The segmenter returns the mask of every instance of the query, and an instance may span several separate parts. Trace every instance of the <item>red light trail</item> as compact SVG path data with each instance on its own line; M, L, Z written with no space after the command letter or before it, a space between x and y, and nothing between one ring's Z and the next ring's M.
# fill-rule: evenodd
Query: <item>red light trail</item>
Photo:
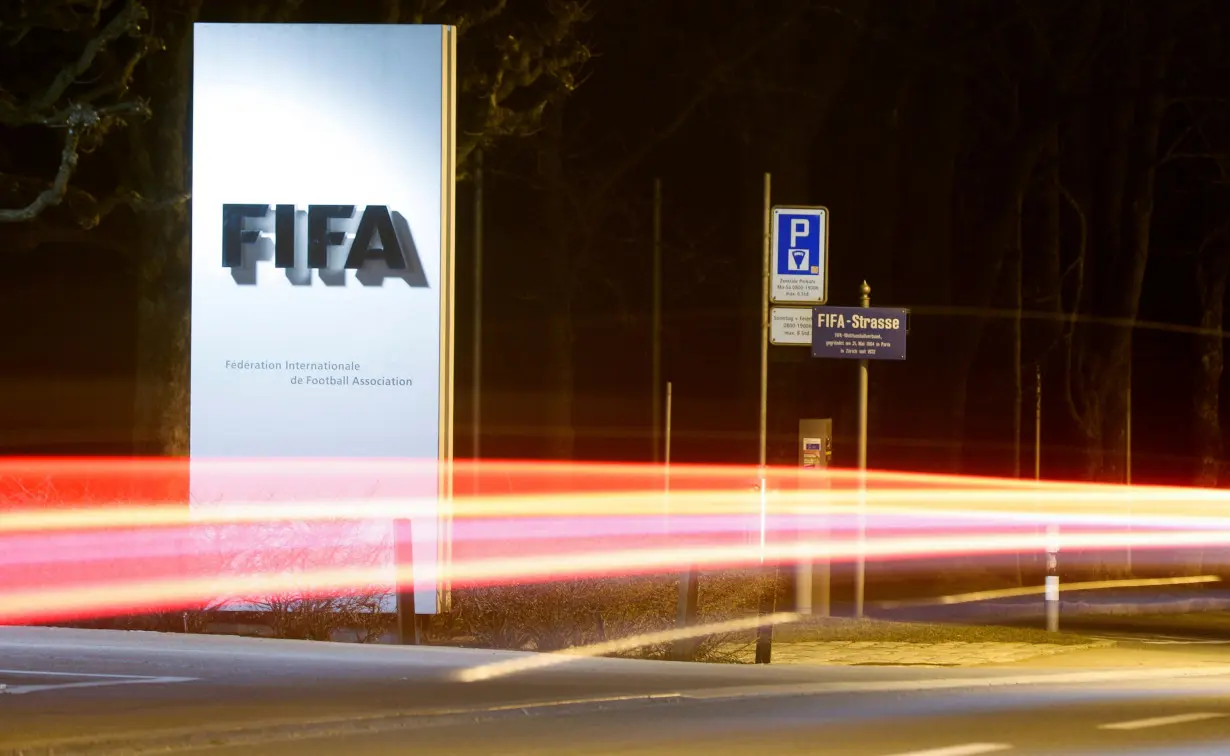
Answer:
M418 527L441 528L449 537L434 571L452 587L676 571L687 565L713 569L810 559L893 561L1043 551L1048 543L1041 526L1061 524L1058 543L1066 553L1115 549L1188 549L1230 545L1229 493L1216 490L1031 482L887 472L868 473L865 493L855 472L770 469L764 519L756 469L732 467L672 466L668 496L663 468L644 465L509 462L455 463L453 498L437 508L434 493L439 471L434 462L313 460L219 462L78 460L0 460L0 623L29 622L194 606L222 597L233 599L293 590L322 595L367 590L410 579L411 569L391 565L393 520L409 518ZM225 494L225 504L187 505L188 475ZM855 523L865 516L868 540L859 546Z

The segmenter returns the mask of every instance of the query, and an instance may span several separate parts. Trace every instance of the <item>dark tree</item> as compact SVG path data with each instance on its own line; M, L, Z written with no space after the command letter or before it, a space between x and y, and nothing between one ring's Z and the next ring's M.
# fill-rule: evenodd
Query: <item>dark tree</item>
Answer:
M1062 158L1061 178L1065 200L1079 220L1080 238L1075 240L1068 311L1073 315L1066 337L1066 399L1072 420L1079 429L1086 449L1085 476L1090 479L1121 481L1124 475L1127 411L1134 323L1137 319L1153 234L1157 172L1167 150L1161 137L1165 120L1174 103L1175 74L1190 49L1191 36L1208 5L1199 1L1158 4L1104 4L1100 27L1101 53L1082 84L1090 102L1101 106L1085 108L1060 136L1066 154Z
M146 30L147 10L139 0L61 0L57 1L13 0L0 7L0 126L8 144L34 145L34 150L0 149L0 223L30 223L55 207L62 211L55 220L66 221L82 229L92 229L118 205L147 206L145 197L131 189L109 186L104 178L77 182L82 157L100 150L126 123L143 119L150 113L146 102L131 89L135 69L158 45Z

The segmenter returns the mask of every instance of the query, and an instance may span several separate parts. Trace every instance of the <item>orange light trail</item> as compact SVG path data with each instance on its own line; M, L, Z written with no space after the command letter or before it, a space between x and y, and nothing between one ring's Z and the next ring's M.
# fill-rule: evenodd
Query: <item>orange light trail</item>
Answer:
M192 506L142 495L169 487L167 480L185 472L183 463L135 465L129 479L96 462L68 463L59 467L47 461L28 463L0 462L0 500L5 506L0 533L265 522L430 516L435 508L434 464L383 462L281 462L261 467L239 462L205 468L212 479L242 479L229 503ZM817 515L849 513L864 503L868 514L953 517L1070 518L1132 515L1136 519L1159 517L1175 523L1183 518L1221 518L1230 508L1230 491L1173 487L1021 482L884 472L869 473L866 494L860 499L857 474L839 470L810 472L781 468L768 471L767 513ZM590 517L667 514L671 517L759 512L762 497L749 487L757 471L747 468L671 467L669 496L664 490L664 470L653 466L579 465L507 463L455 464L457 482L481 477L478 497L460 487L447 512L454 519L497 517ZM21 483L32 478L51 481L45 493L51 500L30 502L30 486ZM81 483L94 474L104 483L89 489ZM389 482L369 492L372 476Z
M382 566L336 566L270 573L220 574L174 578L161 577L159 565L151 565L148 576L113 582L11 590L0 594L0 623L44 621L102 614L187 606L220 597L237 601L249 597L293 591L297 595L331 595L366 590L376 585L407 584L413 579L413 571ZM759 563L762 551L758 544L569 552L494 559L470 559L442 569L442 575L456 587L669 572L690 564L700 569L743 567ZM868 559L892 560L1003 553L1044 549L1049 537L1027 534L971 536L886 537L866 541L863 552ZM1201 530L1140 534L1093 532L1060 535L1057 541L1062 549L1101 550L1132 546L1151 549L1230 545L1230 530L1206 531ZM860 551L855 543L826 540L767 544L763 550L769 563L789 563L804 558L827 558L835 562L851 561Z

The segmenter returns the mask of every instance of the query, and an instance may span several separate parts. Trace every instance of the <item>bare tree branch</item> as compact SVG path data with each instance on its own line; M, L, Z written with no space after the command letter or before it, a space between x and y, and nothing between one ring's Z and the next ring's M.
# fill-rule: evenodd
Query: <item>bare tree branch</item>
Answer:
M507 4L507 0L496 0L493 4L471 15L464 14L453 21L458 28L459 38L472 28L479 27L492 21L505 11Z
M32 220L45 210L61 203L68 188L68 184L77 166L81 131L78 127L69 126L60 158L60 164L51 186L41 192L31 203L20 209L0 209L0 223L12 223Z
M148 13L139 0L127 0L123 9L92 39L88 42L76 61L64 67L41 97L31 103L31 109L37 113L52 107L58 102L72 84L93 65L95 59L104 47L125 35L139 33L141 23L148 19Z
M128 91L137 66L157 45L156 40L150 37L145 37L140 47L130 55L118 76L112 81L99 86L81 96L80 100L84 102L95 102L104 97L125 95Z
M90 3L86 13L81 11L82 2L64 0L38 17L17 16L24 27L56 30L75 36L95 29L72 60L59 67L48 86L25 101L0 86L0 127L14 128L39 127L64 131L56 171L50 181L11 175L6 182L18 188L19 201L34 195L24 206L0 209L0 223L25 223L65 201L82 153L93 152L112 129L132 116L148 117L150 109L144 100L128 96L133 74L139 62L161 46L151 37L142 33L142 24L149 16L141 0L128 0L103 24L102 15L111 3L100 0ZM92 228L116 206L137 204L133 198L122 193L99 203L88 191L79 193L91 211L75 219L81 228ZM136 45L125 58L102 54L124 36L134 37ZM97 84L83 93L74 91L86 74L97 68Z
M578 37L578 30L593 16L585 4L576 0L544 0L548 19L534 23L517 22L505 14L506 0L494 0L486 7L455 15L447 20L480 37L471 41L471 49L480 50L489 45L491 52L468 57L461 81L462 127L457 149L457 162L462 163L473 150L490 145L495 140L503 137L532 135L540 130L543 112L548 103L568 95L582 83L582 71L592 57L591 51ZM508 23L496 24L498 18L506 18ZM514 108L509 104L515 99L520 100Z

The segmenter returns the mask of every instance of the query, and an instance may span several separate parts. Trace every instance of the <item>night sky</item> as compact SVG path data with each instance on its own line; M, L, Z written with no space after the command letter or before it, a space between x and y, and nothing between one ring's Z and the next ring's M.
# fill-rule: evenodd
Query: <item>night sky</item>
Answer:
M1151 205L1138 321L1197 326L1204 311L1198 284L1230 250L1230 239L1213 234L1230 209L1219 166L1226 166L1230 7L1223 2L1130 3L1107 0L921 3L910 0L840 0L828 6L796 0L595 0L574 33L592 53L574 93L551 100L533 134L492 138L485 160L484 457L547 457L567 453L552 415L560 395L559 358L547 336L560 321L570 323L575 459L649 460L653 179L663 185L663 379L674 383L674 460L752 463L757 458L761 181L772 172L775 203L827 206L832 212L830 305L856 305L859 282L870 282L873 304L914 308L908 362L872 365L870 464L874 467L1013 474L1015 239L1022 238L1022 474L1032 475L1034 364L1044 368L1044 474L1080 478L1089 446L1065 404L1065 337L1028 314L1044 310L1048 243L1057 244L1066 312L1074 308L1073 269L1082 251L1089 258L1081 316L1119 317L1136 304L1119 300L1142 207L1137 179L1150 172ZM138 262L143 253L137 213L123 208L104 219L94 244L53 229L73 223L55 212L38 225L43 242L17 243L25 224L0 224L0 306L7 326L0 375L0 449L7 454L132 454L135 446ZM1132 345L1133 481L1192 482L1201 448L1193 395L1202 372L1197 337L1138 326ZM793 463L796 418L833 417L836 464L854 464L855 362L813 361L806 349L773 347L770 370L770 461ZM458 188L457 451L468 456L474 187L466 177ZM42 129L0 123L0 207L17 207L32 196L17 175L51 179L58 156L57 139ZM33 36L0 58L0 98L53 77L63 52ZM82 159L81 180L101 193L138 149L120 129ZM306 3L295 20L375 22L379 14L350 18L334 3ZM1114 360L1108 328L1084 332L1090 364ZM541 0L521 0L501 23L545 24ZM149 55L133 80L134 91L149 91L166 69ZM205 1L202 19L245 20L234 3ZM488 56L489 37L461 37L462 61ZM1102 374L1111 407L1119 395L1112 366ZM1154 135L1147 120L1156 97L1165 105ZM10 34L17 19L0 10L0 34ZM1054 235L1042 231L1051 207L1059 209ZM1118 449L1114 429L1103 434L1102 449ZM552 173L550 154L562 155L562 168ZM484 3L448 0L454 10ZM151 108L172 107L151 94Z

